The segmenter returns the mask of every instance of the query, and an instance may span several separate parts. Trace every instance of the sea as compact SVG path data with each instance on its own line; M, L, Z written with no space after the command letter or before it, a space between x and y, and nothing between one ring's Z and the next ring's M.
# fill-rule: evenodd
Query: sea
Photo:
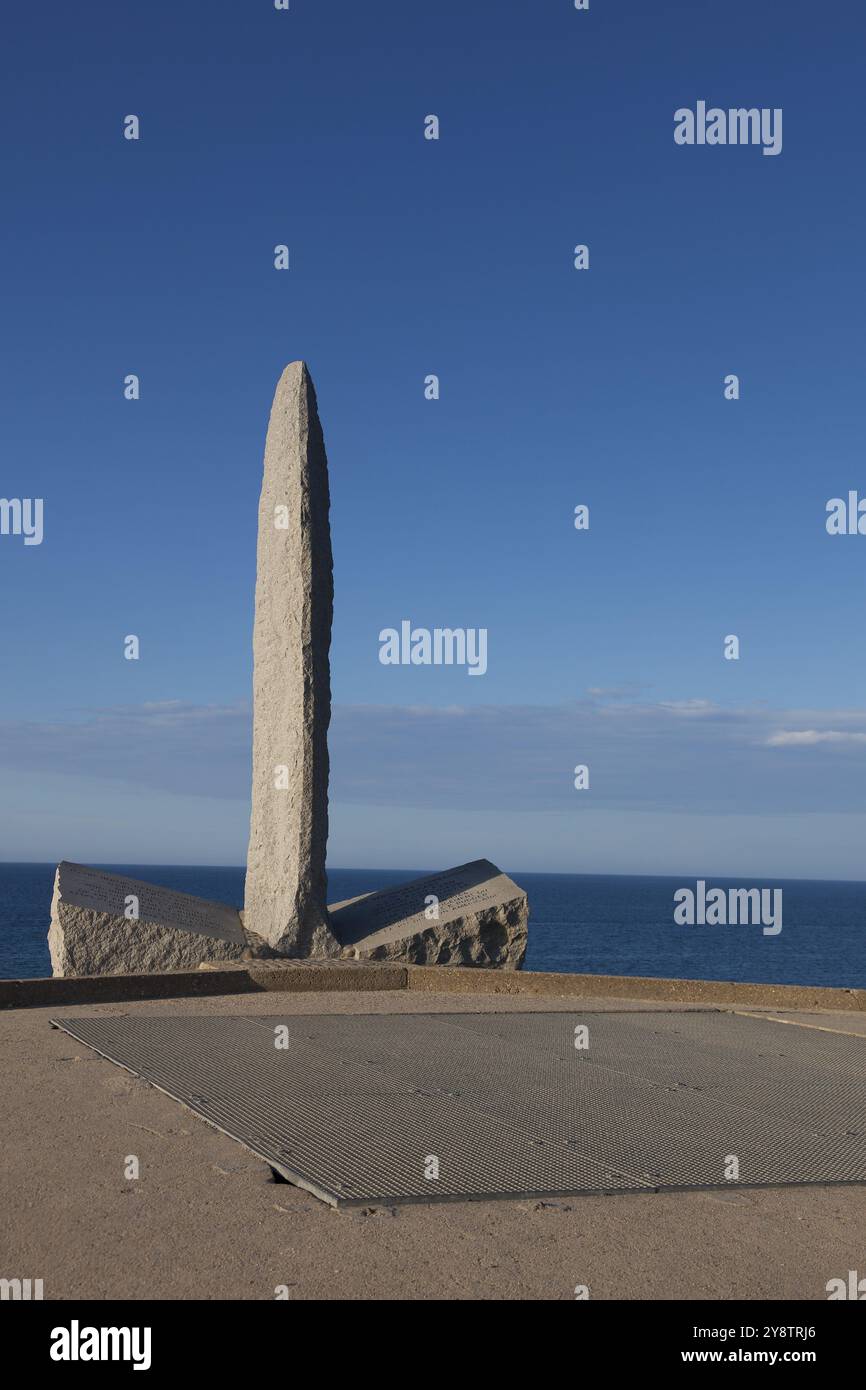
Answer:
M530 907L529 940L525 968L533 970L866 988L866 881L706 879L707 887L782 889L782 930L776 935L765 935L760 925L677 925L674 920L674 893L685 886L695 890L695 878L524 873L508 870L528 895ZM51 974L47 938L55 865L0 863L0 978L40 977ZM105 869L220 902L243 906L244 868L187 866L99 865ZM328 874L328 899L334 901L404 882L430 870L332 870Z

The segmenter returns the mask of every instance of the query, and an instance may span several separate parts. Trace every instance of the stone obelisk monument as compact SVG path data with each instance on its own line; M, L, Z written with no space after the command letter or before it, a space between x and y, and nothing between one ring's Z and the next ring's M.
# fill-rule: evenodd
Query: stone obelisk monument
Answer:
M526 950L528 909L526 893L486 858L327 907L325 865L328 822L328 728L330 717L330 647L333 601L327 462L313 385L305 365L297 361L285 368L276 388L267 435L258 523L254 634L253 785L243 924L236 909L81 865L61 862L56 874L48 940L54 975L134 974L195 969L202 965L273 954L289 957L349 956L358 959L520 968Z
M244 925L283 956L338 955L341 948L327 920L325 866L328 820L328 760L327 733L330 717L330 646L333 600L327 461L313 384L305 363L295 361L285 368L275 391L267 435L258 522L257 569L253 647L254 654L252 807L245 891Z

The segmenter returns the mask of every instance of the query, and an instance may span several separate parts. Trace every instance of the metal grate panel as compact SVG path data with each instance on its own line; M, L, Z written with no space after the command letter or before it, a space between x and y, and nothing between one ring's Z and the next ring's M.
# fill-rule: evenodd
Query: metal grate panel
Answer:
M548 1013L213 1017L84 1017L52 1020L63 1031L163 1090L263 1158L285 1177L335 1205L733 1186L724 1175L729 1154L738 1156L741 1186L866 1182L866 1039L718 1012L655 1012L582 1015ZM589 1028L589 1048L574 1048L575 1025ZM288 1028L289 1049L275 1047L276 1027ZM425 1177L431 1155L438 1160L438 1177Z

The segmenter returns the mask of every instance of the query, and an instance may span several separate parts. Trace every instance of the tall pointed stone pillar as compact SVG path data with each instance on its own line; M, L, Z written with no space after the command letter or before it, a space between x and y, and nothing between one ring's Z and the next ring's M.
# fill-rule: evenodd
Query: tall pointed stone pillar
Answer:
M328 820L328 760L327 733L330 717L330 678L329 655L333 602L327 461L312 379L304 363L295 361L285 368L275 391L267 435L258 523L254 635L253 765L252 808L245 891L244 927L287 956L337 956L341 948L327 920L325 863Z

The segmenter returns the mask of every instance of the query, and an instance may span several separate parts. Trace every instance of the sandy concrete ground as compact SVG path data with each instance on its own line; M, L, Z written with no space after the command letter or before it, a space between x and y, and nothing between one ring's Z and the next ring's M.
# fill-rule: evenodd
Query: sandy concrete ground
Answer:
M0 1277L43 1278L46 1298L272 1299L279 1284L296 1299L571 1299L576 1285L586 1284L593 1298L656 1299L826 1299L826 1281L863 1268L866 1257L866 1188L800 1188L426 1205L335 1211L293 1186L274 1182L267 1166L166 1096L49 1026L50 1014L251 1014L560 1011L571 1014L653 1008L647 1002L390 993L273 994L0 1012L0 1111L4 1118L0 1186ZM766 1011L797 1026L826 1027L864 1035L864 1019L845 1014ZM141 1160L140 1180L126 1180L123 1165L131 1153Z

